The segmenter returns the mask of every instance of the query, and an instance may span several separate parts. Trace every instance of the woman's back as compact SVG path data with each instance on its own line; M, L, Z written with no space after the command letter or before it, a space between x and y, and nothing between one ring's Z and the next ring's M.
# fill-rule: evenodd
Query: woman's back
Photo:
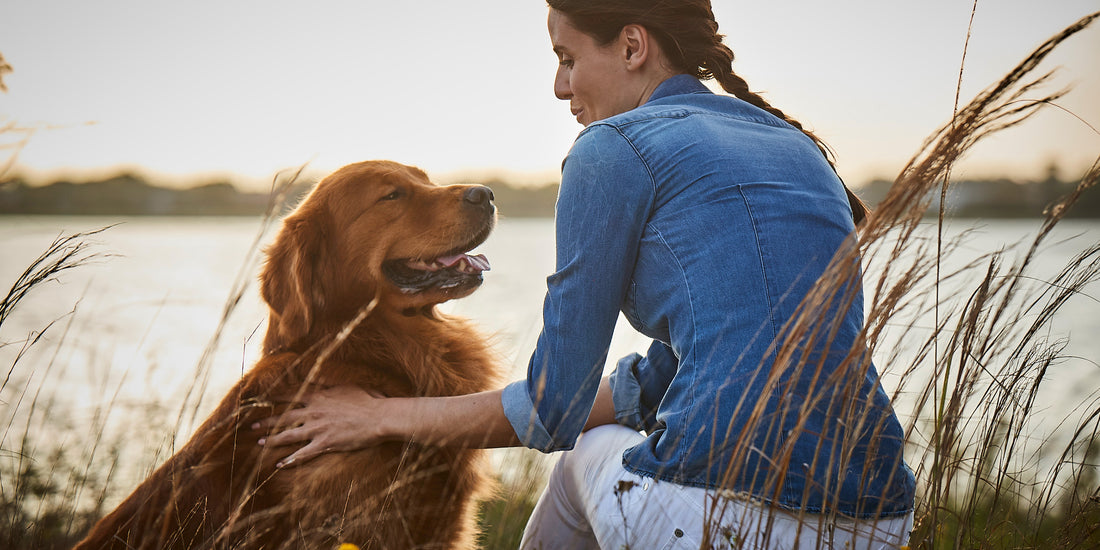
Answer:
M645 444L627 451L623 462L632 471L685 484L748 491L783 505L811 510L826 508L852 515L880 515L908 511L913 480L901 462L902 434L872 367L864 373L858 360L849 363L852 373L834 373L853 346L862 325L862 298L857 288L840 307L827 308L830 335L809 346L810 360L768 382L783 327L839 249L854 236L851 214L842 184L815 145L801 132L765 112L733 98L711 94L692 76L677 76L661 85L646 105L586 127L565 162L559 217L559 256L574 254L576 264L597 260L617 264L612 258L626 233L638 235L629 276L620 290L622 311L637 330L656 340L646 357L624 358L612 379L618 393L637 392L638 410L630 424L650 434ZM601 339L588 338L590 348L607 350ZM847 418L859 425L853 431L837 420ZM591 222L612 219L594 232Z

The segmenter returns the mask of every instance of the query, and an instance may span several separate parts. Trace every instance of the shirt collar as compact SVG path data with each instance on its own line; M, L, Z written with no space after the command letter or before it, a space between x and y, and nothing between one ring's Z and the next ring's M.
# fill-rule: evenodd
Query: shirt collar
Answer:
M692 75L684 74L677 74L663 81L653 92L647 101L647 103L666 97L676 95L694 93L712 93L701 81Z

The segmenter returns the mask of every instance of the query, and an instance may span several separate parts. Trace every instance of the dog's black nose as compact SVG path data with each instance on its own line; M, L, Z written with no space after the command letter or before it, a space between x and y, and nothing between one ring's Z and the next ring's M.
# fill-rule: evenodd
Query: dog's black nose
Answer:
M464 194L464 200L475 205L485 205L494 200L494 196L490 188L483 186L476 186L468 189Z

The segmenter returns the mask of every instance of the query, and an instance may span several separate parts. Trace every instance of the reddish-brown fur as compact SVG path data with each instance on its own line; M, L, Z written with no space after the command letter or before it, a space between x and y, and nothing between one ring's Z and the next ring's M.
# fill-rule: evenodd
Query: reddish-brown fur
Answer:
M365 548L459 548L473 544L473 504L488 486L480 451L388 443L356 452L327 454L294 468L275 470L277 455L261 448L250 424L284 410L295 394L313 387L352 384L391 396L435 396L465 394L489 389L499 376L485 342L467 322L435 313L435 304L472 293L481 279L448 289L432 287L421 292L402 292L381 273L383 261L404 258L428 259L477 246L490 231L496 217L490 202L474 203L466 194L473 186L436 187L420 170L383 160L348 165L326 178L286 221L271 247L261 278L263 295L271 310L262 358L228 394L187 443L94 528L76 548L330 548L347 541Z

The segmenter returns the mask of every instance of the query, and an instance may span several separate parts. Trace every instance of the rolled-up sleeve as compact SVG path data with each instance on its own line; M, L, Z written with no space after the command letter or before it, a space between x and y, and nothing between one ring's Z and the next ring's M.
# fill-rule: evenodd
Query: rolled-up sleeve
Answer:
M617 423L641 431L651 432L660 425L657 414L661 401L677 371L678 360L671 348L662 342L654 340L645 357L635 353L627 356L619 360L615 369L609 377Z
M629 287L642 233L652 208L655 191L652 175L630 142L613 127L597 123L583 130L564 162L556 213L556 272L546 279L548 288L543 307L543 327L528 365L527 378L505 387L502 399L505 412L522 443L545 452L571 449L589 416L599 385L619 310Z

